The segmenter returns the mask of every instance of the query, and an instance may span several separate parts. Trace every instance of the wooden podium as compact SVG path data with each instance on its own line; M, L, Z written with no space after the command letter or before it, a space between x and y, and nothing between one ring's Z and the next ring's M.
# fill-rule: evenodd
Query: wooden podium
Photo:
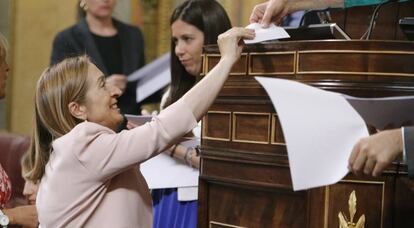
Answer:
M241 58L233 68L230 76L219 96L204 118L202 127L201 166L199 193L199 215L198 222L200 228L247 227L310 227L314 228L355 227L359 220L365 219L364 228L406 227L414 227L414 181L407 178L407 166L397 162L388 167L380 178L358 177L350 174L338 183L334 185L303 191L293 192L288 161L283 135L277 114L263 88L255 81L254 76L263 76L296 80L324 89L362 97L376 97L406 95L414 95L414 42L402 41L349 41L327 40L325 41L294 41L252 45L245 48ZM208 73L220 59L219 52L216 46L205 47L203 74ZM348 201L356 201L356 205L349 205ZM340 212L344 220L340 225Z

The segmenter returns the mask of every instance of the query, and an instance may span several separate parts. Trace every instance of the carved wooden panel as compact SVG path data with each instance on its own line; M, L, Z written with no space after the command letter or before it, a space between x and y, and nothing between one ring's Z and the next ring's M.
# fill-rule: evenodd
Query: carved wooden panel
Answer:
M236 184L242 184L250 186L262 186L287 189L292 189L292 183L290 178L287 178L290 174L289 168L285 165L271 164L263 165L265 162L258 162L254 163L250 162L240 161L243 157L242 155L238 158L226 158L222 157L214 159L207 157L203 164L203 173L207 175L205 177L213 180ZM258 158L260 155L256 155Z
M285 145L285 139L284 139L282 127L278 117L276 114L273 114L272 117L272 129L271 142L272 144Z
M268 53L250 53L249 64L249 75L268 75L289 74L295 74L295 59L296 57L295 52L270 52Z
M373 181L357 181L345 180L333 185L326 187L325 196L325 204L324 217L325 223L324 227L328 228L331 227L338 227L339 223L338 214L341 212L350 223L349 201L349 197L353 190L355 191L356 197L356 213L352 222L356 224L363 214L366 220L365 224L365 228L378 228L383 227L384 220L385 182Z
M395 227L414 227L413 209L414 199L414 181L406 176L403 176L396 179L395 192L395 205L396 205L394 214L395 216L394 220L395 222Z
M208 139L217 140L230 141L231 135L231 112L219 111L209 111L205 116L203 122L203 138Z
M372 51L338 51L330 50L320 51L317 50L313 51L298 51L298 68L297 73L304 74L310 73L315 74L322 74L326 73L331 74L362 74L398 76L414 76L414 52L394 52L390 51L386 52Z
M209 216L209 221L214 221L232 225L252 228L277 227L301 228L306 227L306 204L305 202L306 194L292 194L284 192L260 191L256 189L248 189L237 186L227 186L214 183L208 186L209 195L208 204L211 205L208 212Z
M231 70L230 76L231 75L246 75L247 73L247 67L248 55L243 53L239 60L235 63ZM220 58L220 55L214 54L209 54L207 55L206 56L206 62L205 71L206 73L213 69L215 65L219 62Z
M235 142L244 142L259 143L268 144L269 142L271 130L271 126L270 124L271 118L270 114L266 113L260 113L238 112L233 112L233 135L232 140Z

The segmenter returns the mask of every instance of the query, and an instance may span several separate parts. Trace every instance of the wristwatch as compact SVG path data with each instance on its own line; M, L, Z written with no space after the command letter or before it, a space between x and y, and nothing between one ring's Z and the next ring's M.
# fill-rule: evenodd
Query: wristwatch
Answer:
M7 225L8 227L10 221L8 217L1 211L3 210L0 210L0 226L3 228L7 228Z

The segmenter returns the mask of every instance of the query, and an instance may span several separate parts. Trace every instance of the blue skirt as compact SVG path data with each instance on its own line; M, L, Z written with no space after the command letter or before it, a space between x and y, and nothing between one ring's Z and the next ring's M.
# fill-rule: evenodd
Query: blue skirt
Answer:
M197 228L197 207L198 201L188 201L182 202L178 201L177 194L177 188L171 188L167 189L158 189L152 190L153 210L153 228Z

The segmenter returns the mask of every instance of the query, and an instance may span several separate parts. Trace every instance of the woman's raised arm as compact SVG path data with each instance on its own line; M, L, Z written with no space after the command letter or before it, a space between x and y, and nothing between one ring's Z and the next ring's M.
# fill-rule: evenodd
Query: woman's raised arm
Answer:
M196 85L191 89L181 98L189 107L192 111L196 119L200 120L212 103L218 94L227 78L233 65L240 57L242 49L241 39L253 39L255 35L254 31L252 30L241 28L232 28L218 37L218 43L221 55L221 58L218 64Z

